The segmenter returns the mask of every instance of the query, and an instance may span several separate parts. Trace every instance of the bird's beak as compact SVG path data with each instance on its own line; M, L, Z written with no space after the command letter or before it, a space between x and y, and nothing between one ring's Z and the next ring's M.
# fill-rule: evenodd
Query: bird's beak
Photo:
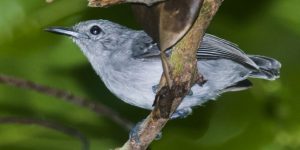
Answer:
M89 36L85 34L74 31L72 28L60 27L51 27L47 28L44 30L52 33L64 35L76 38L84 38L89 39Z

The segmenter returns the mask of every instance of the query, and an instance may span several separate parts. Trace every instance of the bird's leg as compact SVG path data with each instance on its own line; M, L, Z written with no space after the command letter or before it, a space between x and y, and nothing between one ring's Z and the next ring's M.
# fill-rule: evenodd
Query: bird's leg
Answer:
M180 118L178 119L183 119L192 114L192 110L189 106L188 108L185 108L175 111L170 118L172 120L177 119Z

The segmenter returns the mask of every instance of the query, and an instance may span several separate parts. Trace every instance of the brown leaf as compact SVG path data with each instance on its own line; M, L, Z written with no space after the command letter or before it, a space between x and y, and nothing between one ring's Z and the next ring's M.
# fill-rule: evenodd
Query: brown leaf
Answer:
M160 6L162 5L156 4L151 7L149 7L139 4L133 4L132 7L133 12L139 24L141 24L146 33L151 36L154 40L155 42L159 43L159 18Z
M156 4L150 7L142 5L136 4L132 7L135 15L138 21L143 27L146 32L157 42L160 44L160 49L164 50L172 46L180 40L190 28L199 14L199 10L202 6L203 0L169 0L164 2Z

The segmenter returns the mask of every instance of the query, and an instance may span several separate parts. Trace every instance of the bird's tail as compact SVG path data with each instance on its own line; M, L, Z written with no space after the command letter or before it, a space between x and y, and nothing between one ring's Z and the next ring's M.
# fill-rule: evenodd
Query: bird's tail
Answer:
M263 56L253 55L248 55L250 59L254 61L259 68L259 70L253 71L250 76L256 78L261 78L269 80L274 80L278 78L279 78L280 73L281 63L278 61L272 58L267 57Z

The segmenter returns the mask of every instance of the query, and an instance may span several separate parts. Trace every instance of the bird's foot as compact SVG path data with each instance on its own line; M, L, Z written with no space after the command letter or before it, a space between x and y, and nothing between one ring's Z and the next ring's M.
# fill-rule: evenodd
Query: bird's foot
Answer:
M137 123L130 131L129 135L129 139L135 141L136 143L140 143L140 136L139 138L140 127L142 124L144 120L142 121Z
M140 143L140 131L142 130L140 130L144 120L142 121L137 123L131 130L129 136L130 139L135 141L136 143ZM185 109L176 110L178 111L174 112L170 118L172 120L180 118L181 119L185 118L191 114L192 113L192 109L190 108L183 108ZM155 140L160 140L162 136L162 132L159 132L156 136Z
M207 81L202 74L199 73L197 77L196 76L195 84L196 82L199 86L203 86Z
M172 120L180 118L181 119L185 118L190 115L192 114L192 110L189 106L188 108L181 109L176 111L177 112L174 112L170 118Z
M152 86L152 90L155 95L158 91L159 85L159 84Z
M139 144L140 142L140 131L142 130L140 130L144 120L142 121L137 123L131 130L129 136L129 138ZM160 140L162 136L162 132L160 132L156 135L155 140Z

